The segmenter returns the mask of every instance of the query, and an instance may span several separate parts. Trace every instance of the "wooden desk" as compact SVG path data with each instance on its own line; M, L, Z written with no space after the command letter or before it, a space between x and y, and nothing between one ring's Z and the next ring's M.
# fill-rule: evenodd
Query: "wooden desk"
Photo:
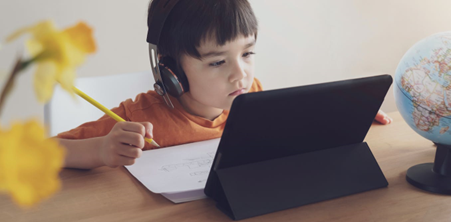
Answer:
M433 143L424 139L409 128L399 114L395 112L390 114L394 119L393 124L386 126L373 124L366 139L370 147L389 183L389 187L322 202L303 206L248 219L243 221L379 221L401 222L406 221L451 221L451 197L425 192L410 185L405 179L405 175L408 168L419 163L433 162L435 153ZM181 204L174 204L160 195L154 194L149 191L136 180L122 167L114 169L103 167L91 171L73 170L66 169L61 172L63 187L61 191L34 209L24 211L16 206L5 196L0 196L0 221L176 221L231 221L215 207L215 203L209 199L200 200Z

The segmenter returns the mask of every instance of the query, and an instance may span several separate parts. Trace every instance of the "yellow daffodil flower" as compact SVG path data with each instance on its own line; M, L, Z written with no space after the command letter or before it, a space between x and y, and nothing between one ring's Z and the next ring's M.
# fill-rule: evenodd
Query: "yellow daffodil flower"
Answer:
M75 77L75 69L84 62L85 57L87 54L95 52L96 48L95 42L92 33L92 29L86 24L81 22L73 26L61 31L57 29L52 21L44 21L30 27L26 27L18 30L7 38L7 42L11 41L26 33L32 33L32 38L27 41L27 47L32 57L33 58L27 62L38 63L34 77L34 85L38 101L45 103L49 101L53 93L53 87L57 82L61 84L62 88L69 92L74 96L72 89Z
M15 202L24 207L31 206L55 193L61 187L58 173L62 167L64 158L65 151L55 140L46 138L45 128L36 120L32 120L24 123L14 123L9 131L0 129L0 191L6 192L10 194Z

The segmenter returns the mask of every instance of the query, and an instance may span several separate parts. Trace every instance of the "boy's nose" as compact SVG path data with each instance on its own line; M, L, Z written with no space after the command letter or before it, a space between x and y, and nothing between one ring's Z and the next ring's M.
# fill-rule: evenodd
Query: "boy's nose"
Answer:
M229 77L229 81L232 82L238 81L246 77L247 75L245 71L245 64L242 62L237 61L233 67L233 70L231 70L231 75Z

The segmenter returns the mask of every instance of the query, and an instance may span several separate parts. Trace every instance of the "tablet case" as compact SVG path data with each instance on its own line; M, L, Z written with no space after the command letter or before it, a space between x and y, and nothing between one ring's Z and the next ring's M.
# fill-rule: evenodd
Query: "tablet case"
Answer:
M388 183L367 144L363 141L381 105L392 82L390 74L370 77L253 93L240 95L234 100L205 188L205 194L215 200L218 208L234 220L238 220L294 207L388 186Z

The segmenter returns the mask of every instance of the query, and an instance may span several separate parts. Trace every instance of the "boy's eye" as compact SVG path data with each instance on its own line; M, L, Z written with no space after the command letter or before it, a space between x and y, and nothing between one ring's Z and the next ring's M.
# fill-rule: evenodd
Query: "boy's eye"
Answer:
M211 63L210 62L209 66L216 67L220 66L225 63L225 60L222 60L217 62ZM242 56L246 58L250 57L250 56L255 54L255 52L247 52L242 55Z
M211 65L209 66L215 67L219 66L225 63L225 61L223 60L220 61L208 64Z
M250 56L255 54L255 52L247 52L243 54L243 57L250 57Z

